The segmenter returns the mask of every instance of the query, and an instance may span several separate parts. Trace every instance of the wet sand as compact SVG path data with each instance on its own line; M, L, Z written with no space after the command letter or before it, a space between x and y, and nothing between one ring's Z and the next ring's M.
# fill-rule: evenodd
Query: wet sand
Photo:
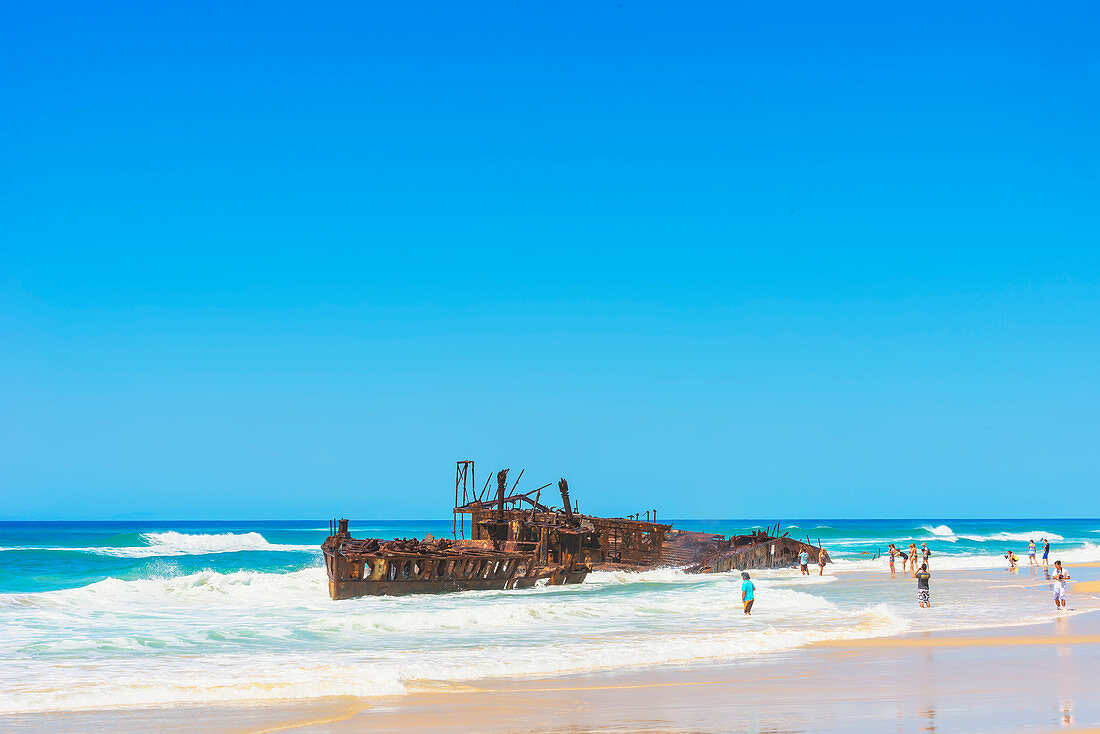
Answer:
M672 667L537 679L483 679L475 685L426 686L408 695L375 699L332 698L300 702L126 709L0 717L0 729L17 734L42 731L90 732L123 731L338 734L367 731L451 732L563 732L618 731L699 732L735 731L830 732L867 731L918 732L1007 732L1100 731L1100 700L1095 682L1100 678L1100 612L1063 617L1045 624L947 633L923 633L865 640L832 641L736 664ZM1088 580L1075 584L1072 593L1099 592L1100 582Z

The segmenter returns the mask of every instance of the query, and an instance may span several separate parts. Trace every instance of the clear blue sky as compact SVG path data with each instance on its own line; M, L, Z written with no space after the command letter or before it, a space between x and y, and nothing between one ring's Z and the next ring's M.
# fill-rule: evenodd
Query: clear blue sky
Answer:
M567 476L583 510L621 514L658 506L665 517L907 517L1100 515L1100 62L1095 46L1100 11L1088 3L604 3L15 3L0 11L0 518L446 517L455 458L527 468L526 487Z

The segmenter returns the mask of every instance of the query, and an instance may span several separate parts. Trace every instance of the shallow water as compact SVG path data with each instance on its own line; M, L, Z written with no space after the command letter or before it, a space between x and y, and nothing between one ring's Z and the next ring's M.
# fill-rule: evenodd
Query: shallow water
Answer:
M751 619L741 613L739 574L692 576L670 568L643 573L593 573L583 585L331 602L318 547L328 531L327 522L267 523L8 523L0 525L0 642L0 712L55 710L109 705L400 693L428 682L469 680L477 677L539 675L635 666L737 660L827 639L881 636L922 629L952 629L1043 621L1055 615L1047 579L1026 569L1026 537L1051 538L1055 556L1070 562L1100 561L1100 521L830 521L799 521L783 528L821 540L837 560L826 575L805 577L792 570L753 573L758 599ZM933 609L917 610L914 581L902 574L891 581L884 561L868 558L889 541L906 544L927 538L933 550ZM450 534L450 522L351 523L356 534L405 537ZM732 521L676 522L678 527L733 533L755 526ZM1025 563L1022 572L1006 574L1003 552L1013 547ZM1077 610L1090 609L1091 599L1074 599ZM980 573L944 572L952 569L983 569Z

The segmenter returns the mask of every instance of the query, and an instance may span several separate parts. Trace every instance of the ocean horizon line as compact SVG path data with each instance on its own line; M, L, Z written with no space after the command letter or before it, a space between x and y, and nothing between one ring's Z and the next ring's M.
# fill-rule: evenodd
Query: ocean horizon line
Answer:
M1100 517L1082 516L1045 516L1020 515L1016 516L872 517L794 517L778 520L777 516L763 517L691 517L659 518L655 521L663 523L692 522L778 522L876 522L986 522L1023 520L1076 521L1100 521ZM0 525L23 524L108 523L178 523L182 524L203 523L228 524L245 522L250 523L276 523L327 522L332 518L320 517L257 518L253 517L209 518L136 517L132 518L92 518L14 519L0 518ZM421 517L391 518L349 517L351 521L378 523L440 523L452 519L445 516L430 518ZM627 517L622 515L604 515L608 517Z

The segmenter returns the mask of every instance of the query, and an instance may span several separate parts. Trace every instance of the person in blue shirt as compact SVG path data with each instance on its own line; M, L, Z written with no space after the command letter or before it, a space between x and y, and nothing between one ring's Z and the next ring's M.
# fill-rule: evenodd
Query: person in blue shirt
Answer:
M799 559L802 575L810 575L808 569L808 564L810 559L810 555L807 548L803 546L799 555Z
M741 594L744 607L744 614L750 615L754 600L755 585L750 579L750 575L746 572L742 572L742 589Z

